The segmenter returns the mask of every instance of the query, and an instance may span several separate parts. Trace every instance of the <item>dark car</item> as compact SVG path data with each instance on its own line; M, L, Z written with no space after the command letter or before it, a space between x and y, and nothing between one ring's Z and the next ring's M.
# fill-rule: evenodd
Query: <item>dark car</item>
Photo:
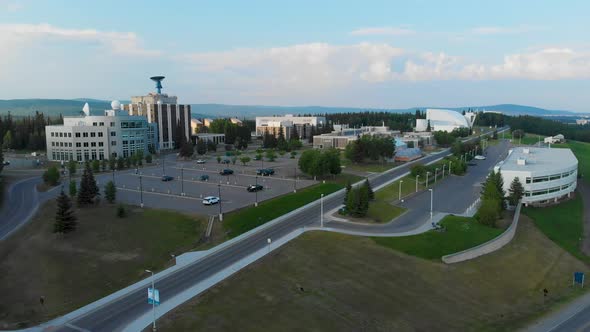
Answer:
M225 159L220 162L223 164L229 164L230 162L230 160L229 159Z
M250 185L247 187L247 191L250 192L254 192L263 190L263 186L261 185L255 184L257 185Z
M201 175L200 177L200 181L208 181L209 179L209 175Z
M267 176L274 175L275 172L274 169L258 169L256 173L258 175Z
M230 175L234 173L235 172L231 169L225 169L221 170L219 174L222 175Z
M472 162L468 162L467 165L470 166L476 166L477 164L477 163L470 161Z
M175 178L174 177L166 175L163 175L161 179L161 180L165 182L171 181Z

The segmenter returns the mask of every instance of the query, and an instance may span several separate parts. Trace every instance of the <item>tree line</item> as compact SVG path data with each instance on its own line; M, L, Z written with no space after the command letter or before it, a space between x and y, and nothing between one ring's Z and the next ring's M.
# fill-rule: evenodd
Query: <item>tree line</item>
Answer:
M0 142L3 149L11 149L20 150L24 149L35 150L46 150L45 126L63 124L63 119L61 114L56 118L46 117L43 113L37 112L33 115L22 117L13 117L10 112L0 119Z

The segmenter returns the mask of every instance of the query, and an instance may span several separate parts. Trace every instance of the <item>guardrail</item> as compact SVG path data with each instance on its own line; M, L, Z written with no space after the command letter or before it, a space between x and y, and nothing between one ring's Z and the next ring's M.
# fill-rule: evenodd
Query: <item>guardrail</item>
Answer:
M442 261L447 264L456 263L476 258L480 256L485 255L498 250L510 242L513 238L516 232L522 204L520 201L516 208L511 225L501 234L495 238L489 241L472 248L467 249L453 254L443 256Z

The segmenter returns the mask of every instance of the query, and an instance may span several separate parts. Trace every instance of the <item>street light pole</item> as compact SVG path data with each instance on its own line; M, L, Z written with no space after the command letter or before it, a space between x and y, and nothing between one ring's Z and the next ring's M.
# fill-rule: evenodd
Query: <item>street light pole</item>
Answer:
M114 184L115 182L115 168L113 168L112 173L112 180Z
M219 205L219 220L222 221L223 221L222 208L221 190L221 186L218 182L218 187Z
M140 185L140 207L144 208L142 207L144 206L143 199L143 193L142 180L142 176L141 173L139 177Z
M323 200L324 194L321 194L320 203L321 207L320 205L320 224L323 229Z
M430 193L430 199L431 197L430 204L430 219L434 218L433 217L433 189L431 188L429 189Z
M256 174L255 178L256 180L255 184L256 182L255 198L255 207L259 206L258 205L258 196L257 198L258 194L257 195L258 191L258 187L257 189L258 183L258 177Z
M452 174L452 170L451 165L452 167L452 161L449 161L449 169L448 174L451 175Z
M155 293L155 277L153 271L146 269L145 272L150 273L151 273L152 279L152 296L153 316L153 325L152 329L154 332L157 330L156 327L156 317L155 308L156 304Z
M436 185L437 179L438 168L439 170L438 166L436 169L435 167L434 181L434 185Z
M163 175L165 175L165 156L162 152L162 163Z
M399 196L398 200L401 201L401 191L403 180L400 180L399 185Z
M297 167L294 167L294 188L293 192L296 193L297 191L296 183L297 179Z
M429 185L429 178L430 172L427 171L426 174L426 181L425 186L428 187Z
M182 196L186 195L184 193L183 176L183 164L181 167L181 196Z
M417 175L416 178L416 194L418 191L418 179L420 176L421 175Z
M442 178L444 178L444 176L446 164L443 164L442 171Z

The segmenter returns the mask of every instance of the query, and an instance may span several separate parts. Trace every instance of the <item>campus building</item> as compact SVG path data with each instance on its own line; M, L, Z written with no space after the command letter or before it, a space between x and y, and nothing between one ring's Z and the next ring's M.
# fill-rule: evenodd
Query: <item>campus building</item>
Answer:
M417 119L415 131L420 132L427 131L428 123L432 132L437 131L445 131L450 132L455 129L464 128L471 128L473 125L477 114L473 112L466 112L465 115L456 111L443 109L426 109L426 119Z
M149 94L144 96L137 96L131 97L131 104L124 105L124 109L131 115L142 116L146 117L148 122L157 124L158 128L158 135L159 149L173 149L181 144L175 140L190 139L191 135L191 105L183 105L177 103L177 97L161 93L162 85L158 81L156 87L158 92ZM162 81L163 77L155 77Z
M334 148L341 149L345 149L349 143L357 140L361 136L367 135L381 137L394 137L400 135L400 131L392 130L385 126L363 126L359 128L351 128L347 125L334 125L334 130L330 133L319 135L315 135L313 139L313 147L317 149Z
M496 172L501 171L504 183L504 190L508 193L511 184L514 178L518 177L523 186L525 191L522 201L526 205L531 204L536 205L556 202L563 197L569 197L576 188L577 180L578 161L570 149L531 148L523 147L518 147L510 150L508 155L505 160L496 165L494 169Z
M283 116L270 116L256 117L256 135L261 136L267 133L278 136L280 128L282 127L284 135L287 140L290 139L292 128L295 127L300 138L304 139L309 137L311 133L311 126L320 127L327 124L325 117L317 116L294 116L290 114Z
M64 124L46 126L47 156L50 161L64 161L75 160L80 162L130 156L140 150L146 155L151 151L158 151L158 144L157 125L148 123L146 117L129 115L120 110L121 104L114 100L111 104L112 110L106 110L102 116L92 116L87 103L83 108L84 116L64 117Z

